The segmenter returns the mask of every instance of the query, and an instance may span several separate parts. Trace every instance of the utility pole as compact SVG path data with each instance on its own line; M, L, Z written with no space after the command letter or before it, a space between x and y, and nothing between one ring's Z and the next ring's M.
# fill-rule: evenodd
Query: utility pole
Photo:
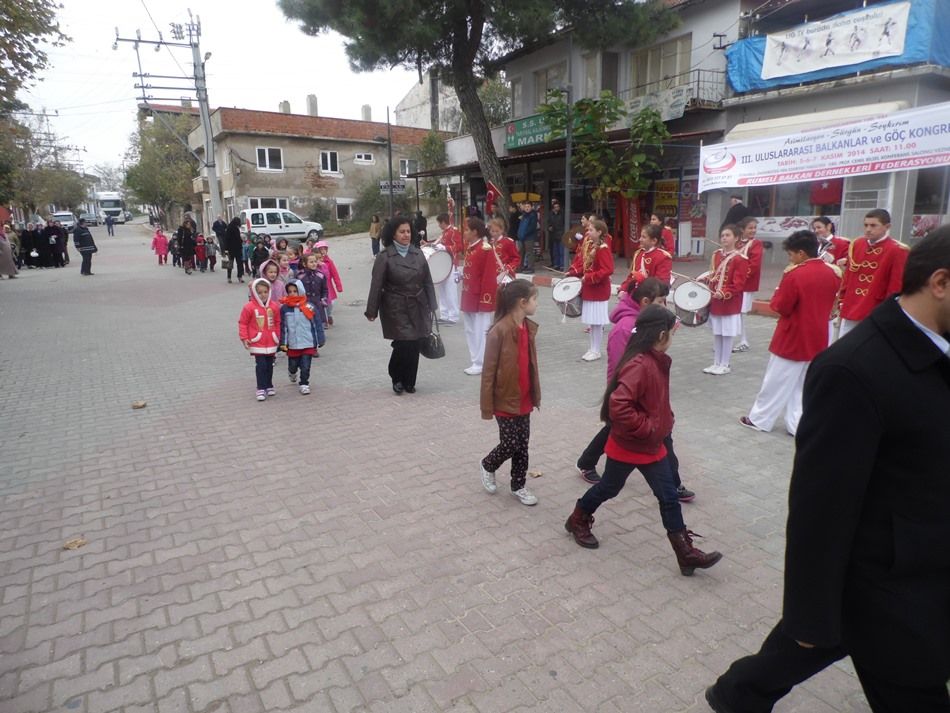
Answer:
M179 102L183 97L157 97L148 92L157 89L195 93L198 103L200 122L204 136L204 157L200 156L191 149L186 137L181 137L165 119L160 111L153 111L154 118L162 123L199 162L207 175L212 215L208 216L208 229L217 215L223 215L222 204L216 170L215 154L205 70L205 63L211 56L210 52L202 56L200 48L201 25L200 19L189 12L189 21L185 23L170 23L172 38L177 41L165 41L160 31L158 40L143 40L138 29L135 38L121 38L117 27L113 49L117 49L120 42L132 43L137 56L139 72L132 74L139 81L134 86L142 92L137 99L149 107L151 101L160 100ZM164 46L171 54L171 48L187 48L191 50L194 68L192 76L156 75L143 72L140 51L140 44L153 45L157 53ZM191 82L191 86L163 86L150 84L151 79L183 80Z
M390 219L394 218L394 199L393 174L392 151L392 137L390 119L390 111L387 105L387 142L388 164L389 190L389 209Z

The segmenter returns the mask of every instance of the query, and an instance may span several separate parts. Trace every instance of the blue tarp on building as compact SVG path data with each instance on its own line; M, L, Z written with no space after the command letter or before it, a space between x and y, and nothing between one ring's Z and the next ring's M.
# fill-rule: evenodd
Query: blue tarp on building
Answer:
M950 67L950 0L912 0L903 55L882 58L845 66L831 67L807 73L767 79L761 78L766 45L766 36L758 36L740 40L727 49L727 75L734 92L741 93L849 76L859 72L889 67L896 67L922 63L930 63ZM864 10L838 14L832 17L844 17ZM897 3L880 3L881 6Z

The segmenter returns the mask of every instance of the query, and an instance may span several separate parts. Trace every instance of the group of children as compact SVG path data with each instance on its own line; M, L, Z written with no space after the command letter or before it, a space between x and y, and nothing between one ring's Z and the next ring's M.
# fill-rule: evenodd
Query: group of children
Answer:
M167 237L162 228L158 227L155 231L151 245L151 250L156 254L159 265L166 265L168 261L168 255L172 254L172 266L183 267L182 253L179 238L173 234L171 238ZM217 255L221 249L213 235L206 238L201 233L196 236L195 253L195 265L202 274L207 271L214 272L217 264Z

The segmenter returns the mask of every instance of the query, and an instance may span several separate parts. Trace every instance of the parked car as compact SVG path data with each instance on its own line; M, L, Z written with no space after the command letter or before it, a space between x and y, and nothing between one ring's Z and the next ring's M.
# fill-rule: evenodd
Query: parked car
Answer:
M81 220L85 220L87 226L97 226L99 223L97 216L93 213L83 213L79 216Z
M76 220L74 215L71 212L66 211L62 212L55 212L50 215L52 220L60 222L64 229L68 232L72 232L76 225Z
M279 209L247 209L241 211L240 216L244 233L248 232L256 234L266 233L276 240L281 237L290 239L303 240L310 237L316 238L323 237L324 227L319 223L302 219L291 211Z

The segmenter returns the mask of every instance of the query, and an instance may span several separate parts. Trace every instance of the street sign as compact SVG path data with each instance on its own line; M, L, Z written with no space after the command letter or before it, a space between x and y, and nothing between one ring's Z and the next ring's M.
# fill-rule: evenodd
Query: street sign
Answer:
M405 194L406 190L406 181L399 179L392 181L392 192L395 194ZM387 180L380 180L379 183L380 195L387 195L390 191L390 182Z

